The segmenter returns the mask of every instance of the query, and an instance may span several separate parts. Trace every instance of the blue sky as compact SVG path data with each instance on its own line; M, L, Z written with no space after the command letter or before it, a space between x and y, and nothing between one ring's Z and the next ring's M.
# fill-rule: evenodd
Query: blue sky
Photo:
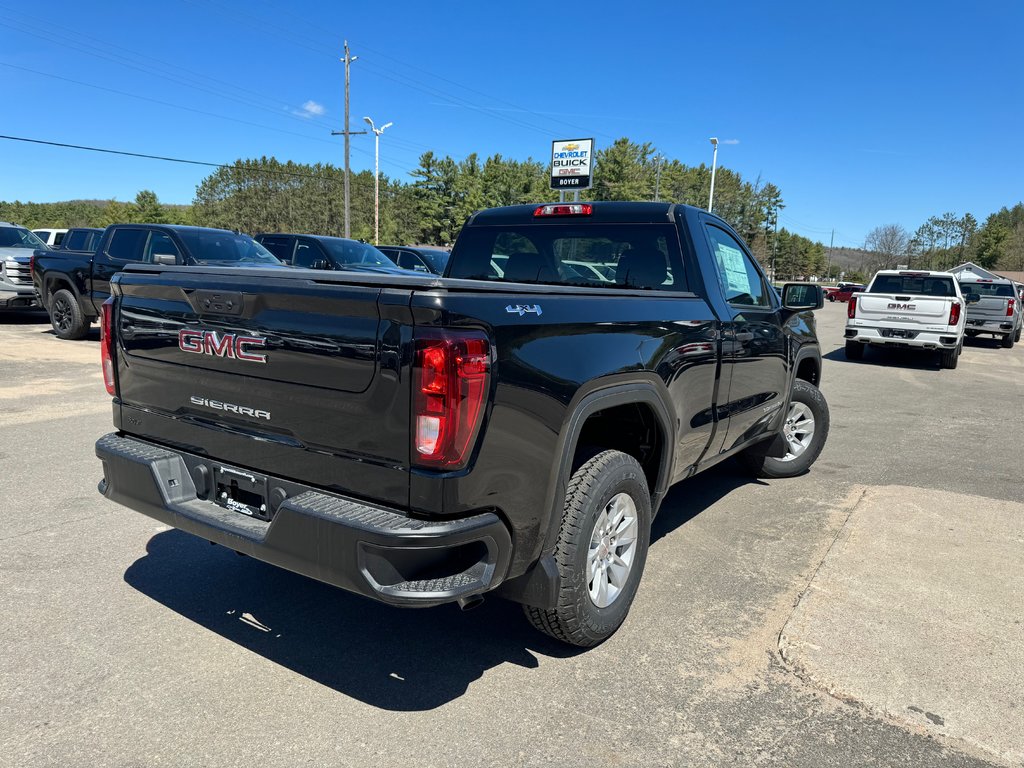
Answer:
M342 163L342 141L328 134L342 124L342 39L361 58L352 65L352 129L360 129L363 114L395 125L382 136L382 173L406 179L426 148L461 158L472 152L546 160L552 139L594 136L599 148L624 135L689 164L711 161L710 135L736 142L720 147L719 163L779 185L786 203L780 224L826 243L834 227L837 245L860 246L871 227L896 221L912 231L930 215L970 211L980 218L1024 198L1024 93L1019 36L1024 27L1024 4L1013 2L901 2L561 3L347 2L188 0L136 3L0 0L0 134L217 162L267 154L297 161ZM0 200L131 199L140 188L152 188L164 202L188 203L207 169L0 140ZM353 136L352 168L373 168L373 137Z

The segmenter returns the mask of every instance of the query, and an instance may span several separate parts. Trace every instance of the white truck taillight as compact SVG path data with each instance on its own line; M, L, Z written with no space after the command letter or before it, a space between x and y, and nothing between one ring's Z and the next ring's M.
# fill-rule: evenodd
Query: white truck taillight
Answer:
M116 388L115 369L113 355L114 342L113 337L113 317L114 301L113 297L108 297L101 306L101 357L104 382L107 392L113 396L117 396Z
M482 422L489 383L490 347L486 337L479 333L450 330L428 331L416 339L413 378L413 461L418 464L441 469L460 469L467 463Z
M961 303L954 301L951 306L948 321L948 326L954 326L958 324L961 314Z
M851 296L847 303L848 315L848 319L854 319L856 316L856 309L857 299L855 296Z

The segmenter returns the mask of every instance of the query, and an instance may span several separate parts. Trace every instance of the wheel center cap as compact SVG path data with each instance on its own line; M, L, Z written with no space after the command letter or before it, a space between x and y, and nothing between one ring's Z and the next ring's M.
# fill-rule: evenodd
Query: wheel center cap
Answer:
M609 552L609 546L606 541L602 541L598 549L598 559L604 560L608 558Z

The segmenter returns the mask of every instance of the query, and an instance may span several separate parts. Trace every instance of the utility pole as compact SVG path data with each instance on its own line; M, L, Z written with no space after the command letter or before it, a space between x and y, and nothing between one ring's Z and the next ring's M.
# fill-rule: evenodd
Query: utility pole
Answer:
M827 261L828 262L826 279L830 278L831 272L831 258L833 249L834 239L834 235L835 231L833 227L831 234L830 242Z
M778 221L778 215L776 210L774 226L774 230L772 254L771 265L772 278L773 283L777 282L776 267L777 243Z
M344 45L345 57L340 60L344 62L344 131L331 131L332 135L344 135L344 237L350 237L350 135L365 134L366 130L353 132L349 130L350 108L350 64L359 58L356 56L352 56L346 39Z
M660 185L661 169L662 157L659 153L656 157L656 180L654 200L656 201L660 201Z
M393 125L391 121L377 128L369 117L363 117L364 121L369 125L370 129L375 135L375 194L374 227L374 245L379 245L379 158L380 136L387 128Z

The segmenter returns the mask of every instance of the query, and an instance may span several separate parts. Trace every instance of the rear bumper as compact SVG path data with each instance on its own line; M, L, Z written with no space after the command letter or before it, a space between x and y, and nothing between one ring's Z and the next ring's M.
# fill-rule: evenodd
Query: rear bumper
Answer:
M972 320L969 316L967 319L966 331L972 331L978 333L982 333L1002 335L1006 335L1013 332L1016 326L1016 321L1014 318L998 320Z
M204 498L211 495L211 473L219 468L247 475L247 471L228 467L203 458L111 433L96 442L96 454L103 464L104 476L98 489L107 498L170 525L279 567L397 606L433 606L497 588L507 572L512 548L509 531L495 513L486 513L451 521L429 521L410 518L399 512L345 498L265 475L271 506L276 505L268 521L233 511Z
M955 349L959 344L961 339L956 332L947 333L935 331L911 331L915 336L911 338L890 335L893 329L859 326L847 326L845 330L845 340L880 346L888 346L904 348L937 349Z

